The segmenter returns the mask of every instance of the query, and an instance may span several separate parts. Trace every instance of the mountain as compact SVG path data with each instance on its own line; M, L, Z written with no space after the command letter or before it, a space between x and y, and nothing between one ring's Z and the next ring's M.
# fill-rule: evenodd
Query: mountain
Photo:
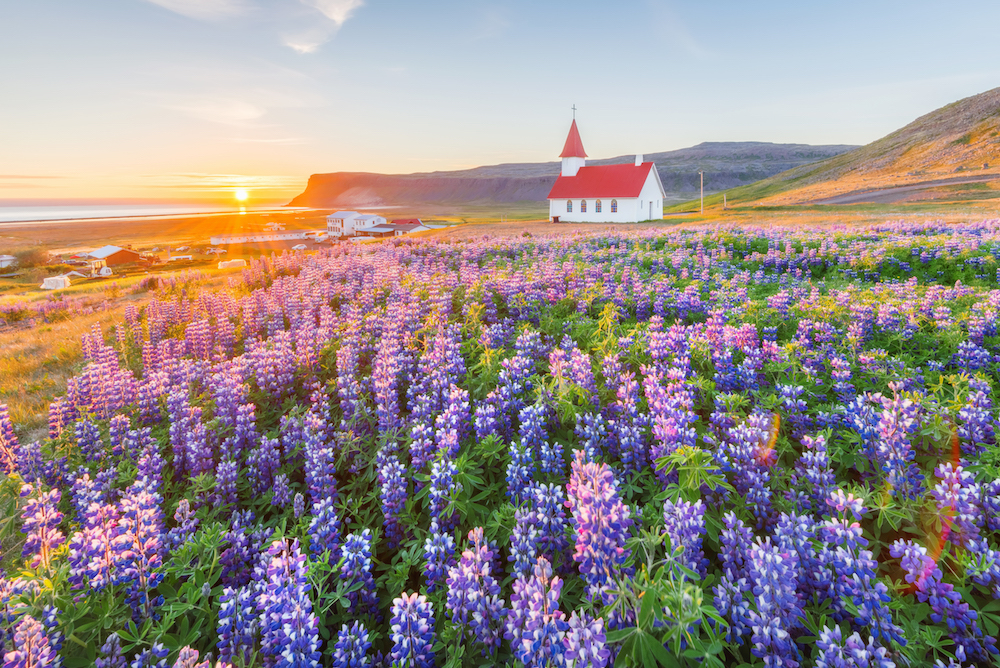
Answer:
M857 149L808 165L798 167L728 193L728 201L770 205L813 203L848 203L912 199L917 192L926 189L954 188L957 184L1000 179L1000 87L947 105L929 113L883 138Z
M514 163L479 167L466 170L408 174L389 174L342 172L311 175L304 192L293 199L290 205L323 208L353 207L364 208L392 205L479 203L505 203L523 201L544 201L560 170L560 162ZM644 159L655 162L669 200L685 200L700 189L698 170L705 170L705 192L713 192L748 184L789 169L835 156L857 147L846 145L827 145L777 144L762 142L707 142L685 149L644 155ZM588 160L588 164L616 164L632 162L635 156L628 155L602 160Z

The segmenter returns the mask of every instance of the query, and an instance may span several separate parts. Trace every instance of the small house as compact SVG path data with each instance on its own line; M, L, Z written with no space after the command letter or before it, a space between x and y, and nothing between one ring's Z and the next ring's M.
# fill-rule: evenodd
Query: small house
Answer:
M0 268L4 268L9 267L16 265L18 261L16 257L12 255L0 255Z
M139 262L143 260L141 254L133 250L112 245L108 245L89 253L88 256L91 260L103 260L105 266L113 266Z

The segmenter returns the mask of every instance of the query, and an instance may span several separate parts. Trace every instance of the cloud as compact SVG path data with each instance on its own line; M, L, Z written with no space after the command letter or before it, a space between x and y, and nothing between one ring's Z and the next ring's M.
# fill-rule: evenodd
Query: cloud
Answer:
M648 4L651 9L654 29L677 50L697 59L702 59L712 56L712 52L699 41L675 9L672 2L664 2L656 0L649 0Z
M147 1L179 14L195 19L212 21L232 17L245 13L249 7L244 0L147 0Z
M241 143L256 143L282 145L295 145L307 143L307 138L297 137L273 138L259 138L237 137L231 137L230 141Z
M352 14L357 9L364 5L364 0L302 0L307 4L316 8L339 27L343 25Z
M67 177L56 175L34 175L12 174L0 174L0 179L25 179L29 180L36 179L56 179L65 178Z
M321 46L332 38L346 21L351 17L356 10L364 5L364 0L300 0L303 4L321 13L326 19L317 22L314 15L309 16L307 22L302 22L299 28L285 31L281 33L282 44L302 54L314 53Z
M148 187L193 191L227 191L235 187L254 188L259 189L301 187L304 177L292 175L254 175L232 174L194 173L144 174Z
M266 112L266 108L239 99L218 97L203 96L190 98L184 101L166 105L167 107L181 112L191 117L206 121L228 125L245 126L263 116Z

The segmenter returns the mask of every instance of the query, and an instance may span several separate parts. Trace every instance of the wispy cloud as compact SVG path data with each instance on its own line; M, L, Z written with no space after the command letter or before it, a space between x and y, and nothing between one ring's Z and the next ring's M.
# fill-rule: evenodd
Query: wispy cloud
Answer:
M254 143L278 145L299 145L308 142L307 138L299 137L268 138L233 137L229 140L238 143Z
M492 39L497 37L512 25L505 8L491 6L483 9L480 15L478 23L471 36L472 40Z
M22 179L26 180L43 179L57 179L66 178L65 176L57 175L35 175L13 174L0 174L0 179Z
M267 111L264 107L242 100L234 98L207 96L196 96L164 106L198 119L231 126L245 126L262 117Z
M314 7L336 24L338 28L354 13L354 11L364 5L364 0L302 0L306 4Z
M303 184L302 176L282 175L258 175L202 173L192 172L190 173L152 174L143 177L149 187L203 192L210 191L227 191L236 187L260 189L298 187Z
M152 3L174 12L194 19L211 21L233 17L244 13L249 9L249 5L243 0L146 0Z
M295 29L286 30L281 33L282 43L299 53L306 54L315 52L321 46L332 38L342 26L354 13L358 9L364 5L364 0L300 0L303 4L319 12L325 18L317 21L314 14L310 13L305 24Z

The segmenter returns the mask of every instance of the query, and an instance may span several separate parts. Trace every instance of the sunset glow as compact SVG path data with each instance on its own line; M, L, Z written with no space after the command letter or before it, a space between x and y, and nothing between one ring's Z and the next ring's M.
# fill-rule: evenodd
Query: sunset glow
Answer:
M247 201L248 197L248 193L246 189L237 189L234 193L234 198L239 202L243 202Z

